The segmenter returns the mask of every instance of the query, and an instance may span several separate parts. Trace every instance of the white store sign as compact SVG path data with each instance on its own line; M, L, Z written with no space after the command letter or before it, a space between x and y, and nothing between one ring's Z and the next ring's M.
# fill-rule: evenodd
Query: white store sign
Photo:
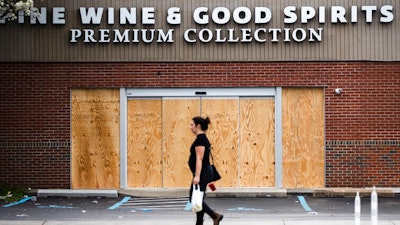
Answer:
M340 24L373 23L377 21L383 24L391 23L395 20L394 5L364 5L350 7L336 6L327 7L323 6L314 7L308 6L287 6L277 12L282 21L278 21L283 27L269 27L274 17L274 12L267 6L250 7L241 6L231 9L224 7L211 8L206 6L193 8L191 12L191 21L183 21L183 10L178 7L171 7L160 11L155 7L146 7L138 8L134 6L117 8L91 7L81 7L76 11L79 15L81 27L69 28L69 43L76 43L172 43L176 42L178 34L186 43L207 43L214 42L218 43L281 42L292 42L296 43L307 42L323 42L324 32L323 24ZM47 24L66 25L68 16L65 7L54 7L50 9L43 7L38 9L40 17L31 16L29 23L34 24ZM19 15L18 23L28 23L23 15ZM159 22L165 23L168 28L156 27ZM176 27L185 24L180 33L176 33ZM320 24L322 27L312 27L310 22ZM117 29L109 29L109 25L119 25ZM108 26L102 28L104 24Z

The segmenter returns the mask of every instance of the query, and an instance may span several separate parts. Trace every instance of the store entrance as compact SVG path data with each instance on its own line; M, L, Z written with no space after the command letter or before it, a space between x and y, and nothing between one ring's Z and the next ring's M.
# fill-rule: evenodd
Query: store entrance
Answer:
M75 89L71 91L71 188L95 188L99 189L120 188L165 188L188 187L192 176L187 165L190 145L195 138L188 127L193 116L210 116L211 122L207 135L212 143L215 163L223 178L218 183L218 187L262 187L295 188L319 188L325 186L324 123L324 88L284 88L208 89L200 91L191 89Z
M127 162L128 174L128 188L149 187L161 187L165 188L180 187L187 187L190 182L192 176L187 165L189 154L189 148L195 137L191 132L189 125L192 118L197 115L210 116L211 124L207 134L212 144L215 163L223 177L217 184L221 187L274 187L275 183L274 126L274 99L267 97L256 97L252 98L244 97L202 97L180 98L133 98L128 100L128 158Z

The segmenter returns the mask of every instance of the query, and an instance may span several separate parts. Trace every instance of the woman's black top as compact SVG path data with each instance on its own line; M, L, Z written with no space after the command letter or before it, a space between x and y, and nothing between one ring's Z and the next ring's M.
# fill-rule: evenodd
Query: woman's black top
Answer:
M210 165L209 157L211 144L210 143L208 139L204 133L197 135L197 137L193 143L190 149L190 155L188 163L191 171L194 175L196 171L196 154L195 147L199 146L203 146L205 147L204 158L203 156L202 167L202 171Z

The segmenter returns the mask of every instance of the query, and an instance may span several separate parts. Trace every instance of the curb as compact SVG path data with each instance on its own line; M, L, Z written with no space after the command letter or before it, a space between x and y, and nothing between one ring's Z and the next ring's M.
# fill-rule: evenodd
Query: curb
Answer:
M248 198L257 197L286 197L296 195L310 195L317 198L340 197L355 197L356 193L359 192L361 197L366 197L371 196L372 188L334 188L300 189L262 188L217 188L215 192L207 191L207 197L220 197L233 198L250 197ZM151 197L181 197L189 195L189 188L135 188L133 189L107 190L87 189L41 189L37 190L37 197L95 197L116 198L120 196ZM386 197L388 198L400 196L400 188L376 188L379 197Z
M313 197L355 197L357 192L359 192L361 198L362 197L367 197L371 196L372 188L331 188L327 189L315 189L313 195ZM378 197L386 197L388 198L393 197L397 197L399 194L399 189L393 188L376 188L376 191L378 195Z

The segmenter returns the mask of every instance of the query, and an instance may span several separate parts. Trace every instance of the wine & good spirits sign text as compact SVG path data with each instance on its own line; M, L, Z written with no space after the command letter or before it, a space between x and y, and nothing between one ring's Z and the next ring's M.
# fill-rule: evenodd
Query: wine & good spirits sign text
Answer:
M178 35L182 36L178 39L190 43L208 43L212 42L219 43L243 43L256 42L260 43L271 42L322 42L324 35L324 24L330 23L335 24L377 23L387 24L393 22L395 18L393 5L364 5L346 7L340 6L332 6L328 7L322 6L315 7L309 6L287 6L277 12L282 15L274 17L273 12L269 7L261 6L252 8L241 6L232 9L225 7L219 7L211 8L206 6L194 8L190 13L190 21L183 21L184 13L180 7L175 7L159 10L155 7L144 7L140 8L134 7L111 8L97 7L80 7L77 12L82 26L69 29L69 43L75 43L79 42L86 43L175 43ZM52 15L47 16L47 8L43 7L38 9L40 13L40 17L31 17L30 24L45 24L49 23L67 25L67 13L65 7L55 7L51 9ZM274 18L283 18L277 24L283 24L282 27L271 27ZM22 15L18 20L19 23L26 23ZM175 32L179 26L190 26L179 29L180 33ZM316 24L322 27L312 27L311 23ZM108 28L118 24L118 28ZM157 24L163 24L160 29Z

